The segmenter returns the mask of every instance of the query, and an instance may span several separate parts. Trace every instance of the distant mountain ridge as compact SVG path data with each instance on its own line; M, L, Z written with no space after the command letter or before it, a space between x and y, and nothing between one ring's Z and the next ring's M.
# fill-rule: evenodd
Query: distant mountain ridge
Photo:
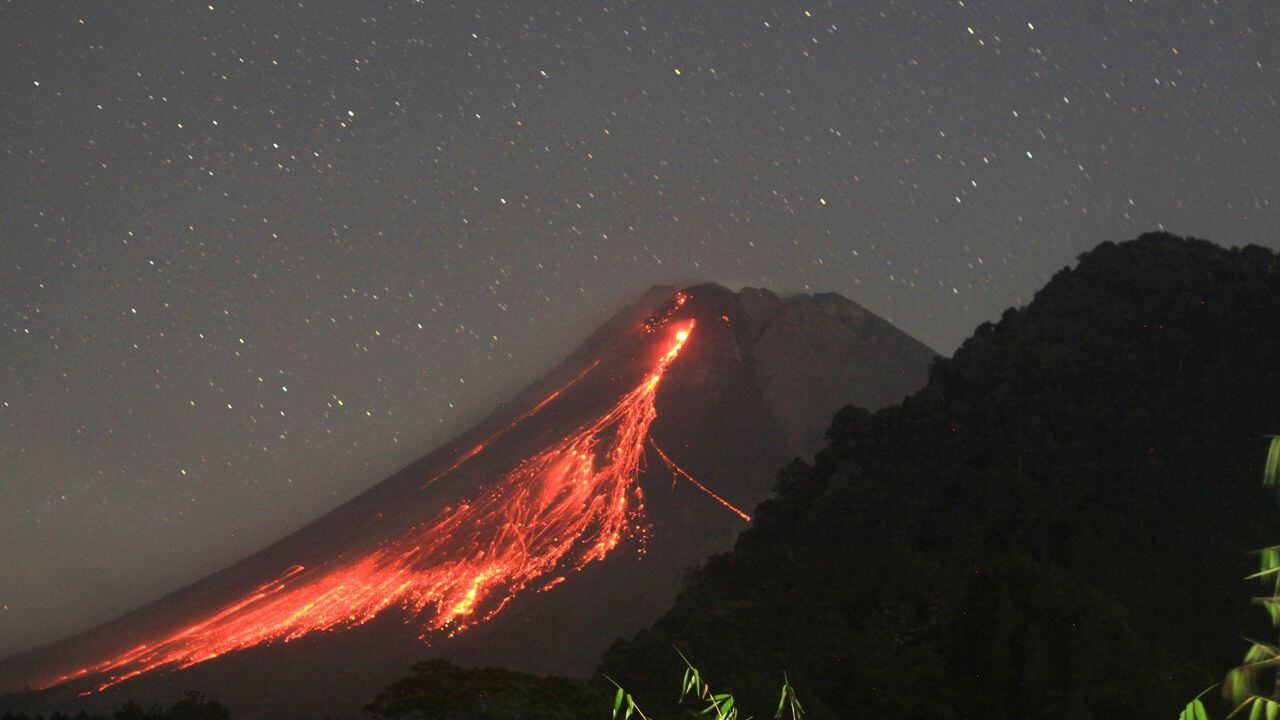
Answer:
M785 671L814 717L971 718L1171 718L1240 657L1242 636L1266 637L1272 634L1243 577L1257 568L1248 551L1278 542L1280 522L1276 499L1260 487L1267 433L1280 433L1280 254L1257 246L1229 249L1157 232L1120 244L1105 242L1053 277L1030 304L980 326L952 358L934 364L926 388L878 413L851 407L839 412L814 463L793 463L778 475L776 491L729 553L713 558L687 582L674 606L649 629L612 647L601 670L625 682L651 715L661 717L683 665L671 646L680 647L716 686L757 714L770 711Z
M611 639L644 626L670 604L686 570L730 546L746 515L769 491L773 469L795 456L811 456L832 411L849 402L878 407L901 399L922 384L935 353L855 303L832 295L782 298L763 290L732 291L710 284L682 289L657 286L595 331L553 371L479 425L289 537L174 594L87 633L0 661L0 690L50 689L0 702L0 708L108 707L125 700L165 701L193 688L225 702L238 717L350 717L381 687L424 658L441 657L466 665L489 665L586 677Z

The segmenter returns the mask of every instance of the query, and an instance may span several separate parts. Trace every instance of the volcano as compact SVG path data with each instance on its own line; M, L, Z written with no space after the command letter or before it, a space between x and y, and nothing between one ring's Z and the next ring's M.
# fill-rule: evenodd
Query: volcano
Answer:
M435 656L465 665L491 665L543 674L587 676L613 638L634 633L672 604L684 576L711 555L728 549L786 461L815 452L833 413L846 403L873 409L896 402L923 385L934 352L855 303L834 294L781 297L764 290L701 285L689 288L655 287L600 328L548 375L474 428L304 528L256 554L150 605L81 635L0 662L0 689L27 710L112 706L126 700L160 701L194 689L221 700L239 717L347 717L415 662Z

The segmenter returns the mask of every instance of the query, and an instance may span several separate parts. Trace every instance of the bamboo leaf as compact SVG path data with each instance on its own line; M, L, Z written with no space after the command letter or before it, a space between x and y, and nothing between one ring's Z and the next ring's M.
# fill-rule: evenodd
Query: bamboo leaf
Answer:
M1273 596L1267 597L1257 597L1252 599L1252 603L1263 605L1267 611L1271 619L1273 626L1280 627L1280 597Z
M1265 583L1265 579L1270 575L1274 575L1277 570L1280 570L1280 551L1273 547L1263 549L1260 553L1260 571L1245 579L1257 579L1261 580ZM1280 594L1280 575L1276 575L1275 580L1273 594Z
M1180 715L1180 719L1185 716L1187 720L1209 720L1201 699L1220 685L1216 684L1205 689L1190 702L1185 710Z
M1271 436L1271 440L1264 475L1264 486L1272 486L1277 484L1277 479L1280 474L1280 436Z
M1280 566L1269 567L1247 576L1243 579L1247 580L1260 579L1273 574L1280 573Z
M1249 639L1250 645L1244 659L1246 664L1259 662L1280 656L1280 649L1273 645L1267 643Z
M1223 682L1223 695L1228 702L1237 706L1232 715L1236 714L1244 707L1252 693L1252 674L1239 668L1233 668L1227 674Z
M1269 668L1273 668L1280 667L1280 657L1267 660L1238 666L1237 669L1249 674L1251 679L1259 672Z

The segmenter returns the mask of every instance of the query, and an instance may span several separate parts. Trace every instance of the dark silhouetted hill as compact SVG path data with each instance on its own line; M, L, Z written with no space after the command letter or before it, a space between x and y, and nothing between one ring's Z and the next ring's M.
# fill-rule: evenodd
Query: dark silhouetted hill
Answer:
M686 583L674 607L649 629L611 648L601 669L627 686L651 710L669 701L682 667L672 645L684 650L721 691L735 691L758 717L772 712L784 670L815 717L926 718L1168 718L1240 657L1242 636L1269 634L1264 612L1250 604L1251 549L1280 541L1280 511L1260 485L1267 433L1280 433L1280 256L1259 246L1228 250L1203 241L1151 233L1131 242L1102 244L1053 277L1026 308L1008 310L998 323L981 325L952 358L935 364L926 387L903 403L874 412L848 407L835 416L827 445L812 464L794 462L778 475L776 491L730 553L716 557Z

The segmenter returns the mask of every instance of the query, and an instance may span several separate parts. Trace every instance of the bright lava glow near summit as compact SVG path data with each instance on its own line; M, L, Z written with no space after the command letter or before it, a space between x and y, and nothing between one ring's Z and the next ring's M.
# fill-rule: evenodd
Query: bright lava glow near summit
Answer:
M664 374L691 336L695 320L672 322L670 312L660 322L674 326L664 352L642 381L602 415L529 457L469 498L447 507L363 555L345 556L319 567L294 566L240 598L174 632L52 680L48 686L83 677L102 676L95 686L99 691L148 671L180 669L259 644L293 640L314 632L350 628L367 623L386 610L395 609L420 628L424 640L432 633L456 634L495 615L520 591L544 591L564 580L566 574L606 557L623 539L643 529L643 497L639 482L648 441L674 473L689 480L744 519L748 517L681 471L649 438L649 428L656 418L655 397ZM595 367L594 363L570 382L512 422L513 426L528 418ZM506 429L461 456L441 473L451 472L475 455Z

